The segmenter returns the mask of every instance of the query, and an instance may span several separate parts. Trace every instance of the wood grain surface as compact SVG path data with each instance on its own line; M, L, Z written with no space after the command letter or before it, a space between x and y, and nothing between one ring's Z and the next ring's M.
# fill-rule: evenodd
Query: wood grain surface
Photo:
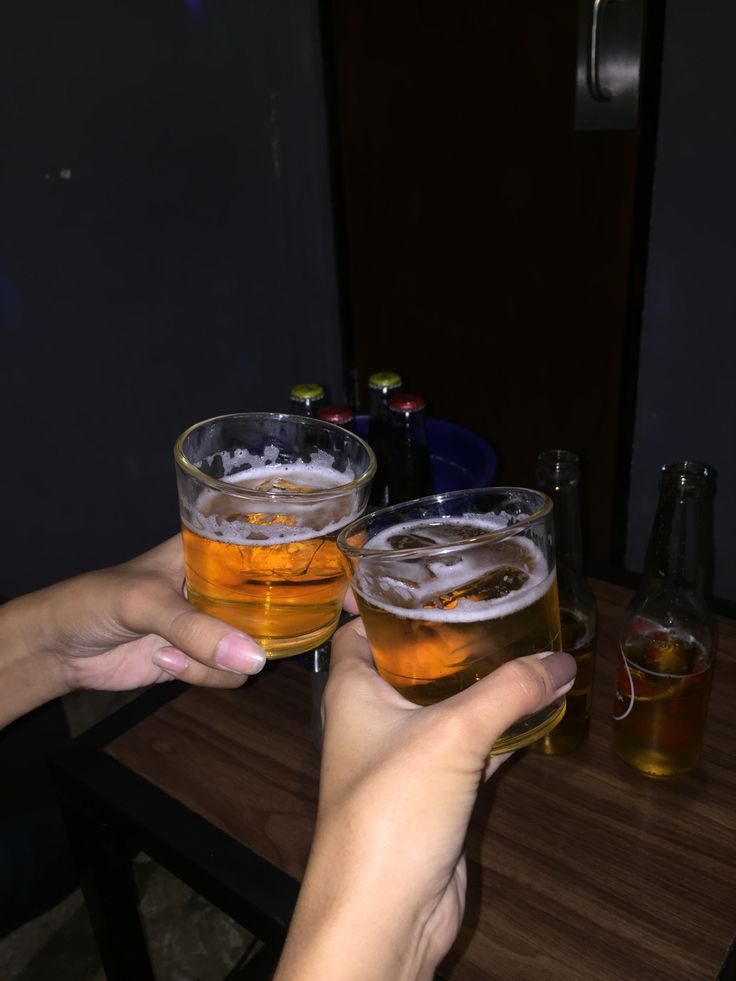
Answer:
M702 759L687 776L656 780L641 776L618 759L612 751L611 716L619 625L630 591L593 580L600 618L593 716L589 738L581 749L565 757L545 757L529 752L519 752L481 792L468 836L469 888L464 926L441 971L455 981L610 981L713 981L736 933L736 623L719 621L719 649ZM295 661L270 664L263 674L238 691L190 690L108 745L107 752L261 856L299 880L303 872L314 825L318 788L319 756L311 737L309 673Z

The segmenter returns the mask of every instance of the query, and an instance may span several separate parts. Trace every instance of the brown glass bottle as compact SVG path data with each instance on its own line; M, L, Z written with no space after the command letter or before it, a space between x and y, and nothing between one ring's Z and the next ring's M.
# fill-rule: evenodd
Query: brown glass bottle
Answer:
M583 572L582 528L579 497L580 461L577 455L569 451L560 449L540 452L536 466L537 486L553 500L557 571L563 649L574 656L577 663L577 673L573 689L566 695L566 712L561 722L546 736L531 747L536 750L549 755L563 754L579 748L585 740L589 727L592 701L597 633L597 612L595 600Z
M434 491L431 461L427 435L425 415L425 403L422 396L408 393L396 393L389 398L390 425L389 469L388 476L388 504L395 504L431 495Z
M403 381L398 373L385 371L373 373L369 379L370 402L367 440L376 455L377 467L371 487L369 506L375 509L386 506L389 502L388 477L389 467L390 425L389 399L393 393L397 392Z

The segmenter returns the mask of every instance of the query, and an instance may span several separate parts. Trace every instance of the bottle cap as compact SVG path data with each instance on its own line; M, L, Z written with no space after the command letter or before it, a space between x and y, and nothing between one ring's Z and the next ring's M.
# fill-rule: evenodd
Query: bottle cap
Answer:
M310 383L306 384L300 384L293 387L290 393L291 398L297 401L306 401L313 400L324 397L324 390L322 386L316 383Z
M421 410L425 410L425 400L421 395L410 393L398 393L390 397L389 404L389 408L394 411L409 412Z
M352 422L354 418L354 414L352 410L348 405L343 406L327 406L320 408L317 412L317 417L323 420L331 422L337 425L343 426Z
M401 376L394 372L377 372L370 375L368 384L370 389L385 389L390 390L398 388L402 383Z

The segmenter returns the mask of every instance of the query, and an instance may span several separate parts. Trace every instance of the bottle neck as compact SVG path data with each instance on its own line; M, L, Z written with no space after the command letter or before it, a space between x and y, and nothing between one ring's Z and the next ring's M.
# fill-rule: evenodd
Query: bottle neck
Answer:
M325 400L324 396L320 396L313 398L291 398L290 403L290 414L314 418L317 416L319 410L323 405Z
M646 580L669 580L676 584L690 587L701 598L705 589L705 568L703 552L704 536L704 518L702 502L660 500L655 517L644 564L644 576Z
M388 503L392 504L428 496L434 492L431 462L428 444L424 409L418 408L405 411L392 406L390 410L391 422L388 485Z
M538 487L553 500L553 513L558 573L566 571L582 574L583 566L583 543L579 489L580 465L578 457L569 451L563 450L549 450L538 455L536 471Z
M557 561L560 569L567 569L582 574L583 566L583 554L582 531L578 485L561 486L555 491L548 491L554 502L554 519Z
M415 445L426 445L427 441L425 413L421 408L409 411L398 411L391 408L390 413L391 428L394 432L403 434L404 439L408 439Z
M379 388L370 390L370 396L369 415L373 418L379 417L388 418L389 411L388 404L391 392L388 388L385 389Z
M666 580L676 585L690 588L700 599L704 596L709 565L707 553L710 520L708 472L706 468L693 464L681 464L663 468L659 499L647 550L644 566L645 581Z

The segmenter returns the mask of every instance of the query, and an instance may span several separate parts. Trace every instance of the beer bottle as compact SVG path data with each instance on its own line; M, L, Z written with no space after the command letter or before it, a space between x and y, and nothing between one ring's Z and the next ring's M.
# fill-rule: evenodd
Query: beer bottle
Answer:
M390 435L390 414L388 405L391 394L399 389L402 383L401 377L395 372L376 372L369 377L370 402L367 439L376 456L377 466L371 488L369 506L374 508L386 506L389 502L388 479Z
M354 432L355 431L353 410L348 405L327 405L318 409L317 414L318 418L332 423Z
M548 734L533 744L532 748L548 755L562 754L577 749L584 741L588 731L591 711L597 635L597 611L595 599L583 573L582 527L579 495L580 461L576 454L566 450L556 449L539 453L536 463L536 485L552 499L560 612L562 649L573 655L577 663L577 673L574 688L566 695L566 710L562 721Z
M390 434L388 485L388 503L394 504L430 495L434 492L431 462L427 436L424 399L420 395L405 393L394 393L389 400L390 421L391 425Z
M645 775L659 777L686 773L699 759L715 658L716 626L705 600L705 583L712 546L710 531L712 492L712 474L706 465L687 461L668 464L661 468L658 503L646 554L642 583L626 611L620 635L620 649L613 714L613 747L620 758Z
M322 385L315 383L296 384L290 391L290 413L296 415L314 417L325 401L325 393Z

